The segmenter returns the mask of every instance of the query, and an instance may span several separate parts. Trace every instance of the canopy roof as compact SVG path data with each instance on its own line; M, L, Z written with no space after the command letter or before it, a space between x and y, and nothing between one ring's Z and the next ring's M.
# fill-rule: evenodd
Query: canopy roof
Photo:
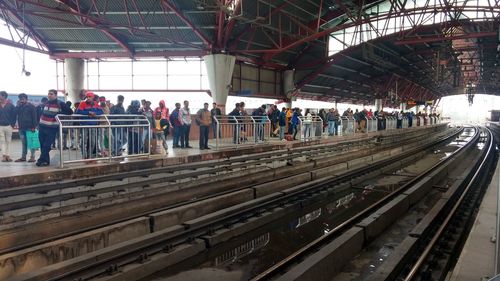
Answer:
M211 53L226 53L236 55L238 60L277 70L296 69L296 96L325 100L349 101L356 103L369 103L377 96L394 96L396 101L412 98L421 100L438 98L446 95L462 93L465 86L475 87L477 93L500 94L498 61L499 39L498 33L500 8L491 1L403 1L279 0L125 0L121 1L99 0L4 0L0 2L1 18L12 28L11 37L0 39L0 43L46 53L60 59L71 57L81 58L202 56Z

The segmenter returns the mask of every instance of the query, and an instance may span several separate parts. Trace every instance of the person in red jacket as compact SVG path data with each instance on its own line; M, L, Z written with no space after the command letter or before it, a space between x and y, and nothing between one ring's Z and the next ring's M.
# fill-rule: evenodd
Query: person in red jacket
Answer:
M85 159L95 158L97 155L97 145L100 141L102 134L101 129L97 128L84 128L81 134L84 144L82 147L82 157ZM78 108L75 114L86 115L89 116L81 119L96 119L95 116L103 114L103 110L99 105L94 99L94 92L86 92L86 99L80 103ZM87 126L98 125L98 121L97 120L93 121L83 121L82 124Z

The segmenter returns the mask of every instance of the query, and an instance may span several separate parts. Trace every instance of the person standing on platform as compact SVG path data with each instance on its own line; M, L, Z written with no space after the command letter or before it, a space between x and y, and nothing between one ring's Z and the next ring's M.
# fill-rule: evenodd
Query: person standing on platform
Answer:
M127 141L128 147L127 152L129 155L134 154L138 154L141 150L142 152L142 147L140 135L140 128L138 127L134 127L130 128L127 128L128 132L127 137ZM139 100L132 100L126 111L126 114L131 115L140 115L140 112L139 112L141 105Z
M222 114L221 110L218 107L217 109L217 105L214 101L213 106L213 107L210 112L211 114L212 120L213 138L215 139L217 135L217 127L216 116L220 117ZM219 132L219 138L221 138L222 132L221 134L221 129Z
M143 130L142 135L142 142L144 150L144 152L147 152L151 150L156 150L156 142L151 142L152 136L151 132L153 131L155 126L154 117L154 113L152 109L151 108L151 103L150 101L146 101L142 109L139 110L141 114L145 116L149 122L150 126L147 130ZM149 146L150 142L153 147Z
M292 118L290 122L293 132L293 140L297 140L296 136L298 132L299 121L299 117L302 116L299 108L295 108L294 112L293 113Z
M123 147L126 143L126 141L124 132L127 128L119 127L113 127L112 130L112 148L111 146L113 156L121 156L122 151ZM120 94L117 98L117 104L112 106L110 109L110 115L125 115L126 113L123 105L124 97ZM117 121L111 121L115 125L123 125L123 122ZM114 117L110 116L111 120L113 120ZM116 118L120 119L120 117L116 117Z
M240 103L236 103L235 106L235 107L228 115L228 116L232 116L228 118L228 122L234 124L233 129L233 142L234 144L238 144L240 143L238 139L239 137L240 126L238 123L240 120L241 113L240 108Z
M184 102L184 107L180 109L179 114L180 112L180 119L182 123L182 131L180 140L181 144L181 148L192 148L189 144L189 139L191 124L192 121L189 107L189 103L186 99Z
M47 97L43 97L41 100L40 105L39 103L36 107L37 116L37 120L40 120L40 118L43 112L44 107L48 100L48 98Z
M21 157L14 162L25 162L27 154L28 147L27 146L27 138L26 134L28 131L35 132L38 124L37 116L37 112L35 106L28 102L28 96L23 93L18 95L19 102L16 107L17 121L19 129L19 134L22 144L22 153ZM35 162L35 149L30 149L30 158L27 162Z
M334 136L335 132L335 123L336 117L333 108L330 108L328 114L327 112L326 118L328 125L328 136Z
M280 140L285 140L285 131L287 122L286 119L286 110L288 110L284 107L283 106L282 110L279 115L279 134Z
M100 129L96 127L97 128L84 128L81 135L83 140L82 151L82 158L87 159L95 158L97 155L97 146L100 139L100 135L101 133ZM95 119L96 116L103 114L103 111L98 102L94 100L94 92L86 92L86 100L81 102L77 110L76 109L76 114L86 115L89 116L85 119ZM82 122L82 125L87 126L96 126L100 123L96 120L97 121L90 121Z
M180 148L179 142L182 132L182 123L180 117L180 107L181 107L180 103L175 103L175 108L169 117L169 120L173 128L173 148Z
M159 106L155 108L155 115L156 117L156 112L160 112L161 114L161 119L169 120L169 111L168 107L165 106L165 102L166 101L162 100L159 102Z
M204 108L201 109L197 112L196 121L199 126L200 130L199 137L199 146L200 150L209 149L208 144L209 130L212 120L211 111L208 110L208 103L204 103Z
M166 119L162 119L161 111L155 111L154 128L155 135L155 139L152 142L157 144L152 146L154 147L158 147L158 142L160 142L161 147L163 147L164 154L168 154L168 147L166 141L166 137L164 131L166 130L168 122ZM156 149L155 149L153 150L152 150L151 154L156 154Z
M2 153L3 153L2 162L11 162L12 160L10 156L10 146L12 138L12 132L16 122L16 110L14 106L7 98L8 96L7 92L1 90L0 95L0 141Z
M59 114L70 115L74 112L67 106L65 102L59 101L57 98L57 91L53 89L48 91L48 99L43 108L39 122L39 138L41 150L41 154L39 158L36 163L37 166L46 166L50 165L50 157L49 153L51 149L51 146L54 142L57 134L59 130L59 125L55 117Z

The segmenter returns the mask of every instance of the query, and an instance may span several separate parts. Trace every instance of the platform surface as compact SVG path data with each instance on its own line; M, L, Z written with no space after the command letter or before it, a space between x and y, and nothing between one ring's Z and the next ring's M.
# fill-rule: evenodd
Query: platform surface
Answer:
M406 130L423 129L441 125L440 124L430 126L409 128L400 130L393 130L354 134L342 136L324 136L320 139L305 142L300 140L294 141L283 141L276 138L271 138L270 142L250 145L242 145L236 148L232 147L215 150L215 139L209 139L210 150L198 150L198 140L191 140L190 144L193 148L188 149L172 148L172 139L167 140L169 149L167 155L151 155L150 157L117 159L111 161L103 160L88 165L82 162L77 163L65 164L64 168L59 168L59 150L50 151L51 165L44 167L38 167L33 163L23 162L19 163L13 162L0 162L0 188L32 184L51 181L60 181L66 179L83 178L91 176L125 172L134 170L151 168L218 159L226 159L232 157L275 150L321 144L330 144L353 141L364 138L368 139L380 135L404 134ZM19 139L14 139L11 144L10 155L13 160L20 158L21 154L21 143ZM36 151L36 160L41 152Z
M487 280L494 275L494 267L495 245L494 240L496 229L498 191L499 187L500 167L497 162L496 170L491 182L485 194L475 221L470 234L465 244L459 259L453 271L447 278L448 281L476 281Z

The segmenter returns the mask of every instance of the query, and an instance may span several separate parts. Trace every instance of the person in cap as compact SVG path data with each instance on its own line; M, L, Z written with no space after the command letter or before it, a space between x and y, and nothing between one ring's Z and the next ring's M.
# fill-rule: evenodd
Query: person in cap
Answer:
M95 100L95 96L93 92L87 92L85 96L86 98L84 101L80 102L78 109L76 110L76 114L84 115L87 117L81 118L85 120L80 123L86 126L96 126L99 124L97 120L95 121L89 121L96 118L96 116L103 114L103 110ZM82 154L83 159L89 159L97 157L97 144L99 141L101 134L101 130L97 128L84 128L81 135L83 139ZM88 121L84 119L90 119Z

